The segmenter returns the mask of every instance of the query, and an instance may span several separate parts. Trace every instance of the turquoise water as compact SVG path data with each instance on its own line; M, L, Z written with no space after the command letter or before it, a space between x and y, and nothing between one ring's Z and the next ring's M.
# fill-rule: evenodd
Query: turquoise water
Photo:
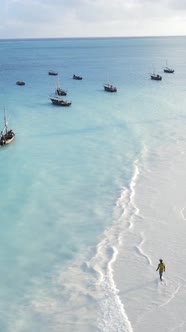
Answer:
M185 37L163 38L58 39L54 40L6 40L0 42L0 105L2 112L0 123L3 127L3 110L5 106L10 126L16 132L16 138L12 144L0 150L2 166L1 171L1 191L0 258L1 262L0 285L0 330L5 332L60 331L88 331L107 330L94 320L99 303L98 289L93 288L92 278L82 281L87 268L84 264L92 259L97 251L96 247L104 238L104 232L112 227L114 221L119 221L120 212L116 213L117 202L124 190L129 188L135 173L135 160L143 160L144 149L165 145L174 139L174 134L184 129L186 117L186 87L186 56ZM47 96L54 91L57 81L69 94L64 98L73 102L70 108L62 108L52 105ZM103 84L109 82L117 86L118 92L114 94L106 93L103 89ZM161 82L150 81L149 75L154 69L164 76ZM163 74L162 68L167 61L175 70L174 74ZM84 76L82 81L76 81L71 78L73 74ZM18 80L26 81L26 86L18 86L14 83ZM48 75L49 70L58 71L58 77ZM112 257L113 253L100 252L102 256ZM82 292L84 297L89 294L85 301L81 296ZM95 269L89 272L95 276Z

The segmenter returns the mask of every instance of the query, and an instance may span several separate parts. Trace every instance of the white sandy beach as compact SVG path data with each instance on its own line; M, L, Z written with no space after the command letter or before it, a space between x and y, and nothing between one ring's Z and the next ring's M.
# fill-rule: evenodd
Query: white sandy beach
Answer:
M128 225L128 229L124 235L122 241L117 259L114 265L114 277L124 308L132 327L131 331L140 332L155 332L186 331L185 313L186 309L186 266L185 262L186 258L185 248L186 238L186 192L185 179L186 157L185 151L186 147L183 137L167 146L163 146L148 154L145 164L139 166L139 175L134 186L134 195L130 203L129 209L133 209L134 213L127 216L127 210L125 216ZM166 271L163 282L159 282L159 276L156 270L160 258L163 259L166 265Z

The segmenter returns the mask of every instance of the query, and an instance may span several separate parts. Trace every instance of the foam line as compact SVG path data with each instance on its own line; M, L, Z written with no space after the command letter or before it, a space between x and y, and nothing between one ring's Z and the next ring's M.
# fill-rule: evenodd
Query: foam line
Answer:
M98 327L101 332L119 332L117 331L124 332L133 332L131 324L127 316L122 303L118 294L118 291L114 282L112 265L118 255L118 251L116 247L112 247L113 252L112 257L108 263L107 271L103 280L102 281L100 286L103 288L105 296L101 302L102 318L99 322Z
M150 265L152 266L153 265L150 258L147 254L145 254L141 247L142 247L145 241L145 239L143 235L143 233L141 233L141 237L142 237L140 244L137 246L136 247L137 251L146 259L149 264Z
M185 219L186 221L186 207L185 207L181 209L180 213L184 221ZM185 210L185 214L184 212Z
M133 225L132 218L134 215L139 215L139 209L134 205L135 187L139 175L138 160L134 161L134 173L128 188L123 188L121 195L116 203L117 210L117 215L111 228L105 232L105 237L99 244L97 248L97 253L94 258L94 266L100 266L100 274L99 285L105 295L104 299L100 303L101 314L98 326L101 332L133 332L133 329L125 311L124 306L120 299L119 294L114 281L113 271L112 267L117 258L118 253L118 249L117 249L123 238L127 222L130 229ZM141 247L144 241L143 237L139 247L140 252L145 256L149 264L152 264L149 257L143 253ZM98 260L98 264L95 264L95 260ZM118 215L119 210L120 215Z

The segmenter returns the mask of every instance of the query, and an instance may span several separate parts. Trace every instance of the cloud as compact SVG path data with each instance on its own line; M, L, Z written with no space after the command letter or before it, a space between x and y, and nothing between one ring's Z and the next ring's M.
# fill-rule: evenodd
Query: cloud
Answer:
M43 37L103 36L123 35L128 36L135 35L186 34L186 28L183 23L186 18L186 1L184 0L95 0L25 0L1 0L0 23L0 38Z

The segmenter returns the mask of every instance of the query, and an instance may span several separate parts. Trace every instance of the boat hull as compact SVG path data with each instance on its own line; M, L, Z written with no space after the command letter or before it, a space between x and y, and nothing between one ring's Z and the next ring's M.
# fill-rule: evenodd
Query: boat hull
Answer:
M162 80L162 76L158 75L151 75L151 79L154 80L158 81Z
M82 77L80 76L73 75L73 79L78 80L82 80Z
M25 84L26 83L22 81L18 81L17 80L16 85L24 86Z
M112 86L113 85L104 85L104 90L108 92L117 92L117 88Z
M49 75L54 76L58 75L58 73L53 71L49 71L48 74Z
M50 98L50 99L54 105L60 106L67 107L71 105L71 102L66 101L62 100L58 100L53 98Z
M12 143L15 138L15 134L13 133L12 132L12 137L8 138L10 137L6 137L6 135L2 136L1 135L0 142L0 146L8 145L8 144Z
M164 69L164 72L167 73L174 73L174 70L172 69Z

